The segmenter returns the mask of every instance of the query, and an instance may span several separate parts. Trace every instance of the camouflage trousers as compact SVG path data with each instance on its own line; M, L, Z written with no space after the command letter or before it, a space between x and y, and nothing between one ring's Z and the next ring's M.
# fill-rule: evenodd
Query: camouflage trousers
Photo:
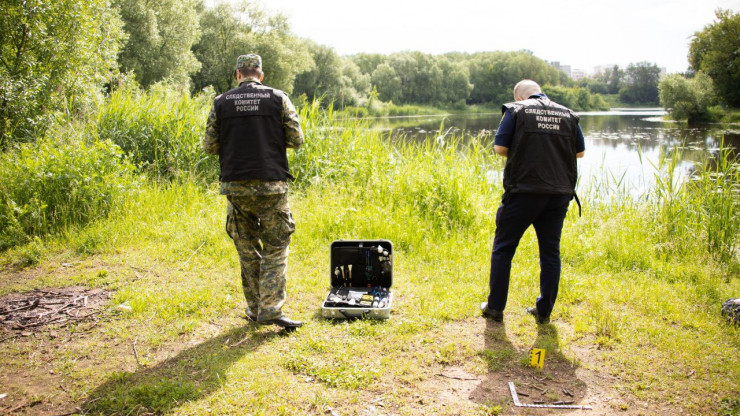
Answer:
M226 231L233 240L240 259L242 286L249 310L253 312L259 321L273 319L282 316L281 310L286 297L286 279L288 248L295 225L289 209L287 193L269 195L227 196L227 214Z

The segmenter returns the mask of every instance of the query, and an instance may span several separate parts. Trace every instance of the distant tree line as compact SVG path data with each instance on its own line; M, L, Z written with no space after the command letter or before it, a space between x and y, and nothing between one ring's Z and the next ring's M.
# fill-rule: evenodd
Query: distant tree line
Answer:
M616 65L591 77L579 80L577 84L595 94L603 94L618 95L619 100L623 103L641 105L659 105L659 99L658 86L662 70L654 63L646 62L630 63L624 70Z
M305 95L306 99L319 98L343 108L347 106L368 106L374 97L383 102L405 105L423 105L460 108L466 105L479 104L498 106L513 99L512 88L519 81L526 78L533 79L560 96L563 104L579 110L602 109L608 106L601 96L595 95L588 89L579 87L565 74L528 51L463 53L455 52L439 55L434 55L411 51L388 54L358 54L345 57L340 56L329 47L308 42L313 64L310 70L297 75L293 92L297 96Z
M604 108L608 105L599 94L611 93L636 103L657 102L657 66L645 63L631 65L625 70L617 68L598 79L577 83L529 51L429 54L412 51L389 54L361 54L340 57L332 48L292 35L285 16L267 12L249 1L234 4L223 2L208 8L201 0L4 0L0 22L0 150L11 141L29 141L45 130L55 113L89 113L108 91L128 84L148 88L158 83L166 83L197 92L210 88L219 93L235 87L234 64L238 54L253 52L262 55L266 84L292 93L296 102L320 98L325 105L368 107L379 102L446 107L462 107L473 104L496 106L512 100L512 86L524 77L536 80L558 101L577 110Z

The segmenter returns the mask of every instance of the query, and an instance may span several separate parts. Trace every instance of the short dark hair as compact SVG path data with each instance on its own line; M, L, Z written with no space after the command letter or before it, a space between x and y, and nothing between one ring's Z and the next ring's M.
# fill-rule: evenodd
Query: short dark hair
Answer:
M242 67L237 69L237 71L239 71L243 77L258 77L260 76L262 72L259 68L246 67Z

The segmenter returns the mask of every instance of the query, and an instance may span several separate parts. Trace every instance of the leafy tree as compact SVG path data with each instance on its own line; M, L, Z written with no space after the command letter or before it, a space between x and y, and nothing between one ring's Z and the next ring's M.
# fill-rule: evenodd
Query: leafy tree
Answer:
M440 98L443 85L445 81L443 71L439 66L435 56L418 52L411 52L405 62L408 63L414 62L416 70L408 74L409 82L401 88L404 90L404 98L410 102L424 104L433 104L442 101Z
M396 70L387 63L382 63L372 72L372 84L376 87L380 101L392 101L397 103L401 101L401 77L397 74Z
M293 85L296 75L310 69L311 57L305 43L290 33L286 18L281 15L268 17L266 26L262 26L259 31L255 31L253 36L248 41L249 50L262 56L263 64L263 70L265 74L264 84L286 91L290 94L293 90ZM230 58L235 61L236 57Z
M398 100L399 103L421 103L417 100L415 79L419 66L414 55L408 51L401 53L396 53L391 55L388 60L388 64L393 68L400 81L400 92Z
M563 87L565 86L551 85L547 84L547 85L542 86L543 92L552 100L558 103L574 110L582 110L578 106L578 96L576 92L573 88Z
M361 53L349 57L354 63L358 65L362 73L367 74L372 74L375 70L379 66L387 61L387 56L380 54L374 54Z
M196 58L201 64L200 68L191 78L195 90L199 91L210 85L219 93L227 91L235 85L234 73L236 57L243 53L243 45L247 35L244 31L244 24L238 20L234 9L229 3L221 3L212 8L204 9L199 16L201 35L198 42L192 46L192 50Z
M469 61L470 79L474 87L471 92L469 102L474 103L494 102L496 105L513 100L513 88L515 84L523 79L531 79L542 85L549 84L556 85L561 83L560 72L546 62L526 52L485 52L474 54Z
M451 103L464 105L466 100L468 99L474 86L470 82L470 78L469 71L464 64L451 60L447 56L439 58L438 63L443 73L443 81L438 99L439 103Z
M269 14L254 4L244 1L235 5L227 3L221 3L212 8L206 8L201 13L201 29L203 34L199 41L193 45L193 51L198 60L203 64L200 69L192 78L196 89L201 89L212 84L218 92L223 92L235 86L234 70L236 59L241 54L256 53L262 56L265 84L284 90L289 93L293 91L293 84L297 74L311 69L311 56L305 41L300 40L291 34L285 16L278 14Z
M609 107L601 95L597 94L591 94L587 88L577 87L567 87L560 85L551 85L547 84L542 87L543 91L549 98L558 103L577 111L600 110L607 110Z
M193 54L191 48L198 38L198 17L196 11L196 0L161 0L157 1L141 0L113 0L113 4L119 12L124 24L124 30L129 36L119 56L120 67L125 71L133 71L138 81L146 87L154 83L168 78L181 83L187 82L188 76L199 68L200 64Z
M711 78L702 72L697 72L692 79L688 79L681 75L676 74L665 77L659 84L660 98L661 104L670 111L671 116L677 119L687 119L689 123L701 120L706 119L708 114L708 108L715 103L716 97Z
M577 103L576 107L580 110L590 110L592 101L591 96L588 89L577 87L575 87L576 93Z
M585 77L579 80L577 84L579 87L586 88L592 93L597 94L608 94L609 90L607 84L603 81L593 78Z
M363 73L354 61L344 58L342 61L342 71L340 97L341 105L359 105L362 100L370 94L371 90L371 75Z
M312 98L327 97L332 100L339 96L342 88L342 61L332 48L309 41L307 43L309 52L312 57L312 69L297 75L295 81L294 91L295 95L304 94L310 99Z
M658 87L661 69L655 64L646 62L640 62L635 64L630 64L627 69L625 75L625 79L619 93L620 100L628 103L641 104L659 104Z
M740 107L740 13L719 9L716 12L717 21L707 26L700 32L696 32L690 44L689 61L692 68L696 71L701 71L707 74L713 81L719 95L730 106Z
M95 95L110 77L111 71L116 68L116 58L123 35L120 19L110 11L106 0L4 0L0 17L0 148L4 148L12 141L26 141L41 133L50 112L64 108L68 110L81 109L86 100Z
M599 110L609 110L610 106L609 105L606 101L601 94L592 94L591 97L590 105L590 109Z
M622 86L622 84L625 75L624 70L620 69L618 65L614 65L613 67L609 69L604 72L597 74L594 78L598 81L603 82L607 87L606 93L611 94L618 94ZM597 91L591 91L594 92L599 92Z

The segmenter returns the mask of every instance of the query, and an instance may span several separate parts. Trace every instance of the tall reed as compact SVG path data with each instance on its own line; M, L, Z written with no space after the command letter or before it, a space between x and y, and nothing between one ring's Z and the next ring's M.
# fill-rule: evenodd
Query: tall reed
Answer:
M94 121L96 133L100 139L109 140L119 145L140 170L167 179L181 175L212 179L218 177L218 167L215 159L204 154L200 144L204 133L206 118L212 98L212 94L201 94L193 97L186 91L181 91L165 85L158 85L145 92L132 88L122 88L113 92L110 97L100 108Z
M716 253L724 260L728 260L734 256L736 260L740 262L740 212L740 163L735 152L725 146L723 140L719 150L712 158L708 158L686 184L685 188L686 202L690 205L689 214L693 222L706 238L705 242L709 252Z

